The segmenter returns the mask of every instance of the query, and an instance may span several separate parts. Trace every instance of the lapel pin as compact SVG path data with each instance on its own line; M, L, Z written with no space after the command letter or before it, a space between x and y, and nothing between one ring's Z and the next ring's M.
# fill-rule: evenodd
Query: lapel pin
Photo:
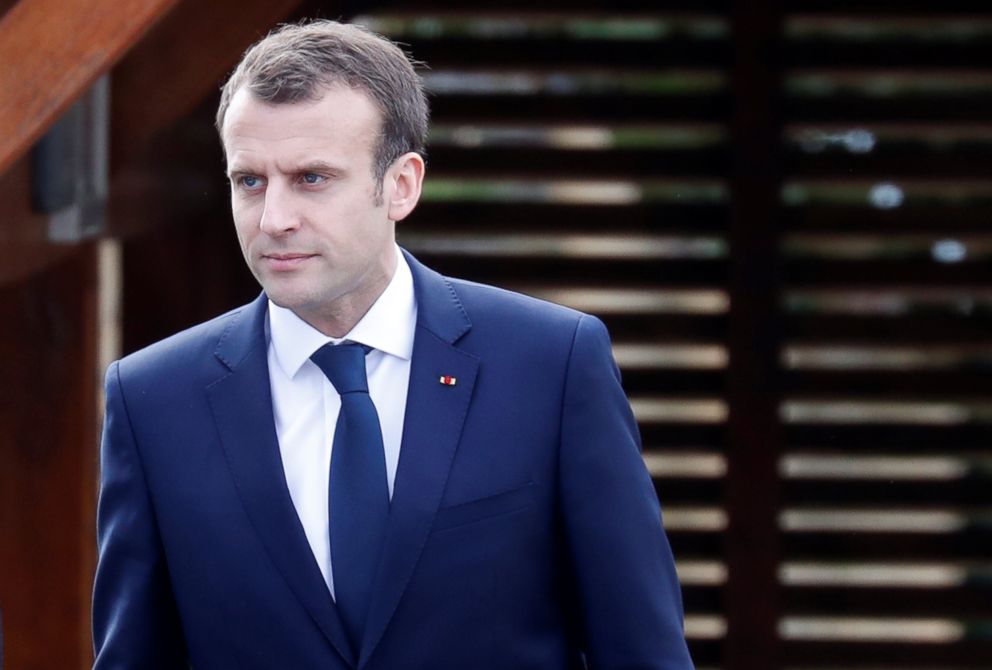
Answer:
M440 377L439 381L442 385L451 386L456 385L457 381L456 377L444 375Z

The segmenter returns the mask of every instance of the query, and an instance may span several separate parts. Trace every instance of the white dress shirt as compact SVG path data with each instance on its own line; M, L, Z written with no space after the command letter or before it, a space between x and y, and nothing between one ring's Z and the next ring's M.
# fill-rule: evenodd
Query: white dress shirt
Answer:
M397 247L397 267L389 284L369 310L344 338L332 338L319 332L291 311L268 302L268 360L275 425L286 479L291 497L314 555L332 596L334 592L328 525L329 472L334 433L340 406L340 397L323 373L308 357L328 342L354 341L372 347L366 359L369 392L378 412L382 433L389 492L392 496L403 428L417 311L411 272L405 259Z

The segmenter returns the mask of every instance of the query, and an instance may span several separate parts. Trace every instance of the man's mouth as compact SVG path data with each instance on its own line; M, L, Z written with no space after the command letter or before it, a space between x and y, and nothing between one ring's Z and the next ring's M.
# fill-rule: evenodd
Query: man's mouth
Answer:
M263 262L271 269L275 271L288 271L293 270L301 266L308 260L316 256L315 254L297 253L272 253L262 255Z

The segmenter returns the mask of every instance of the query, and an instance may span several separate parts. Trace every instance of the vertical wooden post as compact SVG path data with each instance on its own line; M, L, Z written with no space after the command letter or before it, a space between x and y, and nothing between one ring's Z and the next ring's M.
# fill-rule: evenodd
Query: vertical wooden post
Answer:
M92 662L89 622L90 595L95 559L96 448L98 425L96 352L97 348L96 257L92 244L79 248L68 259L26 279L0 286L0 445L0 598L3 609L5 660L11 669L88 668Z
M727 536L728 578L726 608L728 626L724 667L728 670L781 669L781 646L776 632L782 604L777 574L780 557L777 518L779 507L778 459L783 441L778 411L780 395L778 355L781 336L779 305L781 278L779 257L781 165L780 154L781 115L781 50L782 12L775 0L736 0L732 5L733 40L731 146L733 151L729 243L731 248L728 387L729 419L727 434L728 468L726 498L729 521Z

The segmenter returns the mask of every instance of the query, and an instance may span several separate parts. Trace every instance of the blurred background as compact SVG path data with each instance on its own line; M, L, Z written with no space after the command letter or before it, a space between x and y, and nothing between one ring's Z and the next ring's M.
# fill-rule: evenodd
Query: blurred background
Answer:
M700 670L987 670L992 667L992 11L986 0L830 2L612 0L340 2L267 0L0 0L0 605L4 629L2 658L12 670L86 668L92 661L89 626L103 370L112 359L253 298L259 289L243 265L230 221L221 152L212 124L220 83L246 47L281 21L316 16L354 20L405 44L422 61L434 113L424 199L400 229L401 244L444 273L505 286L596 314L606 321L640 427L684 587L687 637Z

